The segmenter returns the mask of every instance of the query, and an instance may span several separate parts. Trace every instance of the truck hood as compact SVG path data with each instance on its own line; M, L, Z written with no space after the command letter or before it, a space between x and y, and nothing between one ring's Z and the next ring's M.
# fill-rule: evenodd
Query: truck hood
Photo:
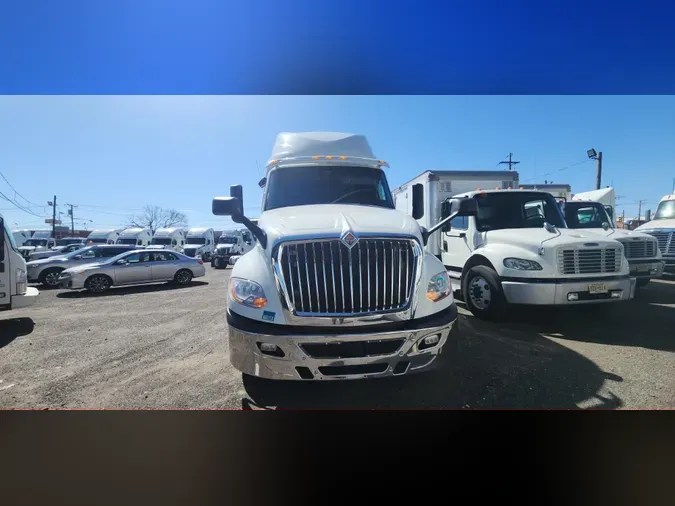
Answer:
M21 246L17 249L20 251L35 251L37 247L35 246ZM41 246L40 248L42 248Z
M651 237L646 234L640 232L635 230L634 231L618 229L611 229L605 230L602 228L593 228L591 229L575 229L579 232L591 233L599 235L610 239L619 240L629 238L635 238L650 239Z
M188 243L184 245L184 248L192 248L197 249L202 248L207 246L203 244L192 244Z
M260 216L258 225L265 230L271 243L286 237L310 237L320 235L340 236L345 230L351 230L355 235L366 234L371 235L384 234L414 236L421 240L421 234L419 225L412 217L400 211L372 206L327 204L319 205L286 207L265 212Z
M650 221L636 228L635 231L642 232L646 230L669 229L675 229L675 219L661 219Z
M486 233L486 245L493 243L513 245L537 253L540 247L547 249L555 248L560 246L581 244L588 243L595 243L601 246L606 246L617 245L614 241L589 231L584 230L566 229L558 229L555 233L549 232L543 228L521 229L509 229L490 231Z

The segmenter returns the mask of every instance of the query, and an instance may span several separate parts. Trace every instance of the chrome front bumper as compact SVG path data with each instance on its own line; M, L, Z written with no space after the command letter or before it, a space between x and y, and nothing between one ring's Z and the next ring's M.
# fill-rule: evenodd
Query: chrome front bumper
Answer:
M450 308L428 319L428 325L412 320L395 330L379 331L372 327L367 329L343 328L344 333L331 333L332 327L310 329L316 333L308 333L307 327L293 327L290 332L280 336L276 331L282 326L253 321L228 312L230 362L239 372L262 378L284 380L343 380L404 375L430 368L440 353L457 319L457 309L454 303ZM438 342L425 349L419 349L425 339L432 336L438 336ZM274 356L261 350L262 343L276 346L275 354L284 356ZM245 330L237 327L250 327Z
M663 275L664 269L664 262L659 260L657 261L652 260L648 261L635 261L629 260L630 271L630 275L639 278L657 278Z
M508 302L515 304L540 305L570 305L615 302L632 299L635 293L636 277L626 277L622 278L590 280L576 280L572 282L550 282L540 281L536 282L512 281L502 281L503 291ZM603 283L607 289L607 294L590 295L589 284ZM578 300L569 300L567 295L571 293L578 294ZM620 294L614 298L611 297L612 292Z

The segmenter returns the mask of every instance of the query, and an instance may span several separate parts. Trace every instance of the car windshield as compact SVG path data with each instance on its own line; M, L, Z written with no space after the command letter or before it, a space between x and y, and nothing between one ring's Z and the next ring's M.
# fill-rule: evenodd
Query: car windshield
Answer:
M237 243L237 239L235 237L231 236L221 236L218 241L219 244L235 244Z
M478 194L474 197L478 200L478 212L476 218L477 229L482 232L492 230L530 228L541 228L545 222L560 228L566 228L565 222L557 202L550 194L545 193L513 192L505 191L497 193Z
M46 246L47 244L47 240L45 239L28 239L24 244L24 246Z
M90 246L86 247L83 247L65 255L64 256L65 258L72 259L74 256L85 253L85 252L90 250L93 248Z
M604 206L599 203L574 203L568 202L565 206L565 220L569 228L574 229L583 229L602 228L603 223L607 223L611 228L613 226Z
M135 245L136 243L136 238L122 238L124 239L119 239L117 240L117 244L131 245Z
M154 238L150 241L152 245L170 245L172 241L171 238Z
M197 237L188 237L186 241L187 244L202 245L206 244L206 240L205 238Z
M377 206L387 208L394 208L392 197L384 173L381 169L364 167L326 166L303 166L276 169L270 172L266 186L267 190L265 198L264 210L268 210L291 206L326 204L347 204Z
M675 200L667 200L669 201L664 201L659 204L653 218L654 220L665 219L671 219L675 218Z
M83 239L75 238L64 238L60 239L56 239L56 245L59 246L68 246L66 245L81 243Z

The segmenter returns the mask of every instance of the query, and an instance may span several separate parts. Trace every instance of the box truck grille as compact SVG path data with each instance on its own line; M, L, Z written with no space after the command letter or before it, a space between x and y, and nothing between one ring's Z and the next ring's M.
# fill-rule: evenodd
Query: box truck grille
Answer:
M572 249L560 249L558 252L558 259L559 271L563 274L590 274L613 273L620 271L622 259L621 248L590 248L582 250Z
M621 242L624 247L624 254L627 259L631 259L652 258L656 256L656 241L652 240L622 240Z
M350 249L338 239L307 242L287 243L280 246L276 255L277 269L282 279L287 298L294 307L298 316L344 316L398 311L406 308L411 301L414 282L418 270L419 249L412 239L362 239Z
M659 248L663 256L668 255L672 256L675 255L675 237L674 239L675 231L651 231L647 232L644 232L652 236L657 240Z

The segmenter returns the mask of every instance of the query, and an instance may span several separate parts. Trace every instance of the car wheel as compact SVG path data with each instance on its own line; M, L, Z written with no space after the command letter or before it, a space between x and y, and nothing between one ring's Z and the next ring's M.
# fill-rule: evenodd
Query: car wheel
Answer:
M45 270L40 276L40 282L45 285L54 288L58 286L58 279L62 270L63 269L53 268Z
M504 314L507 304L498 275L494 270L486 266L478 265L469 269L464 278L462 284L462 288L463 296L469 310L478 318L489 320L497 319Z
M189 284L192 280L193 277L192 272L186 269L182 269L177 272L174 277L174 281L176 284L184 286Z
M100 293L104 292L109 289L113 285L109 277L102 275L94 275L86 280L85 286L87 290L93 293Z

